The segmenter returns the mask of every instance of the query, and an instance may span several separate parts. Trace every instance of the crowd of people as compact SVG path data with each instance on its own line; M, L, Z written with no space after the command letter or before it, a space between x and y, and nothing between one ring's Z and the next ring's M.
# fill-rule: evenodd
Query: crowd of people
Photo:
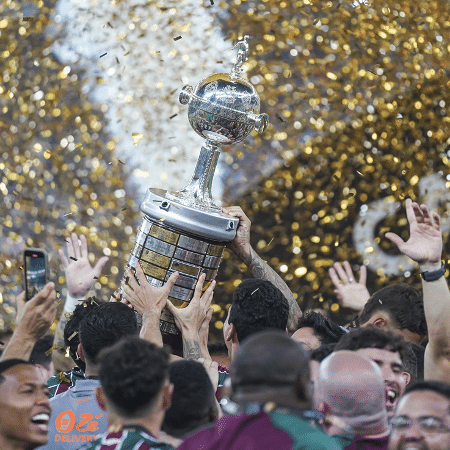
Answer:
M55 285L51 281L27 303L23 294L18 297L15 332L0 339L5 342L0 359L0 450L62 449L109 450L191 449L196 450L221 449L450 450L450 295L442 259L442 234L439 214L408 199L405 204L410 236L407 242L394 233L385 233L403 254L417 262L422 279L422 292L402 282L385 287L370 295L366 287L366 271L363 265L357 282L349 262L337 263L328 271L342 305L355 309L355 327L344 328L317 311L302 312L292 292L277 273L257 255L250 242L250 221L239 207L224 208L224 213L240 218L236 237L228 246L247 266L253 277L242 281L233 293L223 331L224 342L210 345L208 338L215 281L204 286L205 276L200 276L191 301L185 308L177 308L167 298L179 275L174 273L162 287L151 286L138 262L121 287L121 296L112 296L108 303L88 296L108 259L104 257L91 267L86 237L73 234L67 241L67 254L60 250L68 293L55 333L49 331L57 312ZM172 354L163 344L159 318L166 307L173 315L183 341L183 357Z

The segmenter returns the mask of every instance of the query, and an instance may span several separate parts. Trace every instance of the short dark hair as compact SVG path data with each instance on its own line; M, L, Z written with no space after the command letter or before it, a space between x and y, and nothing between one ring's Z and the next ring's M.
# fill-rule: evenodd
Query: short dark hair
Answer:
M213 421L216 416L215 392L213 386L205 369L201 363L195 361L185 360L170 363L169 370L169 375L170 381L174 386L171 406L166 412L162 426L162 430L172 436L179 438L183 438L186 434L191 432L200 426Z
M52 361L52 357L51 353L46 354L53 345L54 337L53 335L47 335L37 340L32 350L29 360L32 364L38 364L45 367L49 369Z
M365 327L351 330L343 336L336 345L335 351L342 350L350 350L354 351L366 348L376 348L390 351L394 353L398 352L403 364L407 361L408 349L407 343L401 335L388 331L382 329L372 325L370 325Z
M96 363L99 354L101 350L118 342L123 336L136 335L139 333L135 312L123 303L113 302L101 304L84 317L80 324L79 331L80 342L82 346L84 355L89 362Z
M332 353L333 353L336 346L336 343L331 343L329 344L324 344L310 352L310 360L312 361L321 362L328 356Z
M315 311L309 311L299 318L297 325L297 329L307 327L312 328L314 334L319 340L322 345L325 344L337 343L342 336L347 333L346 331L330 319L328 319L321 314Z
M95 308L101 303L94 297L91 297L90 299L77 305L73 313L67 316L67 322L64 329L64 340L65 346L68 346L70 354L75 363L85 372L85 362L78 357L77 349L80 342L79 333L80 322Z
M4 377L3 373L12 367L16 366L17 365L34 365L28 361L16 358L11 358L13 359L8 359L1 361L0 362L0 385L5 381L5 377Z
M257 332L269 329L274 329L285 330L287 323L289 311L288 301L279 289L270 282L262 279L253 278L242 281L233 293L229 322L235 325L237 337L240 343L248 337Z
M226 345L222 340L222 342L218 342L208 343L207 345L210 356L223 355L228 355L228 349Z
M435 380L426 380L410 384L406 386L403 396L415 391L432 391L437 393L445 397L450 401L450 384L443 382Z
M377 311L383 311L387 312L393 321L396 327L400 329L406 329L419 335L424 336L428 333L423 304L423 298L419 290L414 287L404 283L397 283L380 289L372 295L365 305L363 310L358 318L359 324L365 324Z
M136 336L127 336L113 346L102 351L99 357L100 364L99 369L99 377L101 385L106 396L118 413L128 418L138 418L144 416L152 407L165 382L168 378L169 356L165 350ZM124 305L130 311L132 310Z

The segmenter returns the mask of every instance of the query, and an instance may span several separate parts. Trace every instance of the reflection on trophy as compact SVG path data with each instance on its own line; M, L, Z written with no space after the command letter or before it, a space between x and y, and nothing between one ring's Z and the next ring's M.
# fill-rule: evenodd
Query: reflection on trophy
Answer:
M253 86L241 77L242 65L248 58L247 35L233 47L238 49L237 59L230 73L213 74L199 82L195 88L184 86L179 97L180 103L189 105L188 116L192 128L207 141L202 147L194 172L188 184L184 189L174 192L158 189L149 189L140 208L145 215L136 237L135 246L128 260L127 267L133 268L138 260L150 284L157 287L162 286L174 271L180 274L168 297L176 307L186 307L193 296L195 286L201 273L206 273L205 283L215 279L225 245L234 239L239 220L223 214L213 201L211 195L211 188L216 165L220 154L219 147L241 141L247 137L253 129L261 133L268 125L268 115L259 113L260 105L259 97ZM181 334L175 325L174 317L165 309L162 314L160 324L164 343L170 345L176 354L182 350Z

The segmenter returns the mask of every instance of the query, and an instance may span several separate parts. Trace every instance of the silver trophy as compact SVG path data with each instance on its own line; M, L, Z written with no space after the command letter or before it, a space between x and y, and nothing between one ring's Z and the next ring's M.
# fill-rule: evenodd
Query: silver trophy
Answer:
M230 73L213 74L200 81L195 88L185 85L179 96L180 103L189 105L188 116L192 128L206 140L202 148L193 174L186 188L175 192L150 188L140 208L145 216L136 236L135 245L126 266L133 268L138 260L150 284L161 287L174 271L180 274L169 295L169 299L178 307L185 307L192 298L197 281L201 273L206 273L205 283L213 280L216 276L225 245L234 239L239 220L222 213L212 200L211 189L214 173L222 145L227 145L242 141L254 130L262 133L268 125L268 115L259 113L260 103L259 97L253 86L241 77L242 65L248 58L247 35L232 48L238 50L237 59ZM160 324L164 342L172 346L172 350L178 353L181 349L180 333L171 314L164 309Z

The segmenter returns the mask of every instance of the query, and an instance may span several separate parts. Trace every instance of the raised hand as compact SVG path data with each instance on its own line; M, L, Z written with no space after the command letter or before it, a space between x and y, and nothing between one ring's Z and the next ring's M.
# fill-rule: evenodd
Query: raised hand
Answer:
M167 307L174 317L176 325L183 332L187 332L192 333L197 336L203 322L208 312L211 302L213 298L214 290L216 283L214 279L202 295L203 285L205 278L205 274L202 274L199 279L196 285L193 297L189 303L185 308L176 308L169 299L167 302Z
M73 232L70 237L66 239L68 258L60 248L58 252L64 267L67 287L70 295L74 298L84 298L95 283L105 265L109 258L106 256L101 257L97 262L93 268L89 262L86 237L83 235L78 236Z
M408 198L405 203L406 209L406 213L410 228L410 237L406 242L397 234L390 232L386 233L385 237L393 242L399 248L400 252L404 254L418 263L420 267L421 271L433 271L441 267L442 242L442 236L440 224L440 217L436 212L430 213L426 205L420 205Z
M248 266L250 265L252 258L252 248L250 244L250 234L251 222L250 220L239 206L232 206L230 207L222 208L222 212L231 216L240 218L235 238L227 246Z
M336 289L334 291L341 303L342 307L350 308L356 311L361 312L370 296L366 286L367 270L363 264L360 269L360 275L358 283L355 279L349 261L344 261L343 265L337 262L334 263L332 268L329 269L328 273Z
M162 287L155 287L149 284L141 267L138 261L136 264L136 271L134 276L131 269L128 269L128 284L124 284L122 287L123 299L132 305L135 310L142 315L147 312L158 315L158 318L166 304L170 290L175 283L179 275L177 272L173 273Z

